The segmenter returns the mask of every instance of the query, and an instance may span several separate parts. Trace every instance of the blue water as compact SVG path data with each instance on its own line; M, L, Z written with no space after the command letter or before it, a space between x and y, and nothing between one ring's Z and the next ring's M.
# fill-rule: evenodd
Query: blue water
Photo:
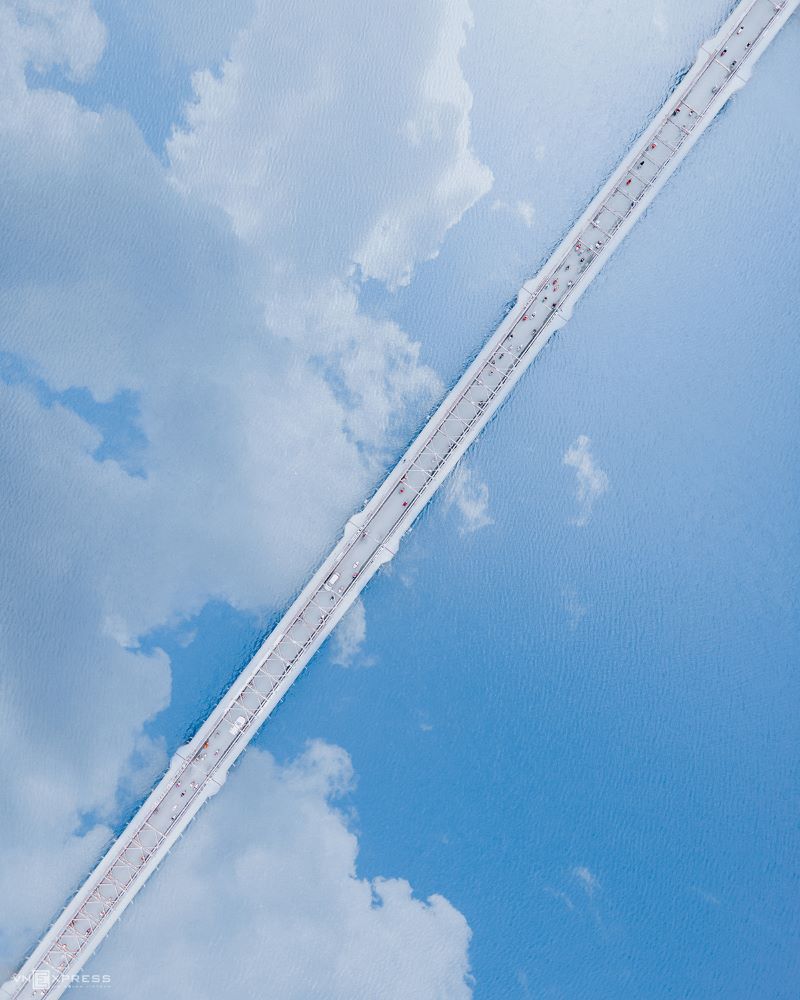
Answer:
M425 513L397 557L365 593L370 667L339 669L325 648L256 741L282 759L295 755L309 737L323 737L349 750L360 780L356 798L361 874L407 877L420 896L439 891L464 913L473 931L471 954L478 998L796 998L800 976L797 846L798 564L799 410L798 131L784 87L796 86L800 25L795 21L763 60L753 80L694 151L469 455L470 467L490 487L492 525L466 537L440 496ZM200 621L196 643L170 649L178 676L211 638L216 684L256 631L253 621ZM575 477L562 455L581 433L612 483L584 528L576 526ZM208 701L207 686L190 686L168 728L173 735ZM444 370L476 334L465 325L437 349ZM473 298L487 328L503 300L477 288ZM434 321L447 317L447 299L430 294ZM512 259L501 275L510 289L521 266ZM376 291L374 309L390 309Z

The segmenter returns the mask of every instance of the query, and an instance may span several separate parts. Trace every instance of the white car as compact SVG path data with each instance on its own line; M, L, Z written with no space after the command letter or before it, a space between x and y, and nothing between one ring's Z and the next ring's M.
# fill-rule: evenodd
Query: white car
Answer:
M243 716L238 716L233 724L230 728L230 734L235 736L242 731L246 722L246 718Z

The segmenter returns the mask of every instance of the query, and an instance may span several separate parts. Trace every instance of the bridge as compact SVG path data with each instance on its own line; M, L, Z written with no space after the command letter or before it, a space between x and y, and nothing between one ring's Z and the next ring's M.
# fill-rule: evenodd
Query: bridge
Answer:
M61 995L209 797L220 791L228 771L376 571L397 552L400 540L471 443L476 438L550 337L569 320L576 302L731 95L747 81L754 64L796 8L800 0L742 0L712 39L702 45L694 64L536 277L524 282L509 313L370 500L347 523L342 537L190 742L176 751L164 776L16 974L0 991L0 997L24 1000Z

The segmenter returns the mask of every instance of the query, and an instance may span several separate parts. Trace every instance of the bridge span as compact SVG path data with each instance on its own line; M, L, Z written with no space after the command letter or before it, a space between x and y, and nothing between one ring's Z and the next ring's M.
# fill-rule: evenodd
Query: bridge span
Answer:
M176 752L166 773L13 978L0 989L0 997L22 1000L61 995L205 802L223 786L227 772L378 568L396 553L401 538L551 336L570 318L575 303L730 96L747 81L753 65L794 11L800 0L741 0L715 36L701 46L695 62L537 276L523 283L513 307L373 496L345 525L343 536L190 742Z

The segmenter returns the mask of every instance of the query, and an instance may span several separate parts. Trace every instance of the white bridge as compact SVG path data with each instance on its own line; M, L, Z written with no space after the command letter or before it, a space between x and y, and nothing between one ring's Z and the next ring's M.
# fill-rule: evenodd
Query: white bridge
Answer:
M204 803L223 786L227 772L380 565L396 554L400 539L550 337L568 320L577 300L732 93L747 81L753 64L789 18L800 0L743 0L715 36L701 47L697 60L536 278L526 281L505 319L364 508L347 522L342 538L193 738L175 754L165 775L12 980L0 988L0 995L18 1000L60 996Z

